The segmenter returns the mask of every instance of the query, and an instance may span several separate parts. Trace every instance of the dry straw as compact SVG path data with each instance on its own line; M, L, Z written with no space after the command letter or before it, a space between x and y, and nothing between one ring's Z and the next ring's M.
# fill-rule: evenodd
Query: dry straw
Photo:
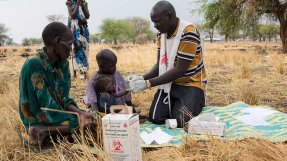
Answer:
M250 68L250 67L247 66L249 65L244 65L240 67L240 70L238 74L238 78L241 79L246 79L251 78L252 74L252 72Z
M209 105L224 106L237 101L244 101L250 104L265 104L286 112L287 98L286 86L287 82L286 68L287 56L274 51L274 45L280 49L280 43L270 43L270 44L243 42L232 42L227 44L225 43L206 44L205 59L206 57L206 66L209 82L207 97ZM83 150L71 150L72 145L65 141L55 144L55 148L41 153L35 153L24 148L15 130L20 122L18 110L18 79L20 70L23 63L26 59L19 56L21 51L25 48L17 47L9 47L6 59L0 59L0 109L1 113L0 122L0 160L90 160L106 160L106 156L102 149L102 139L100 135L94 140L90 140L97 148L99 155L95 155L91 154L86 143L83 144ZM260 160L286 160L287 156L287 147L286 143L271 143L267 141L255 139L249 139L238 141L217 140L211 137L209 141L205 141L187 140L181 148L174 148L170 147L155 149L144 149L143 154L144 160L158 161L165 160L175 161L184 160L247 160L253 161ZM98 69L95 58L95 53L104 48L109 48L116 52L118 59L117 69L122 72L124 76L131 74L142 74L146 72L152 67L155 62L156 54L156 44L142 45L134 45L126 44L117 49L112 45L97 45L91 45L89 58L90 66L90 70L89 77L93 75ZM147 114L156 89L154 88L133 96L134 103L142 110L142 114ZM86 81L77 79L72 82L71 95L78 103L80 107L86 108L80 101L85 93ZM34 51L40 47L29 47ZM13 48L17 48L18 52L13 52ZM247 73L251 71L251 78ZM100 133L101 129L99 125L98 132ZM241 69L244 74L240 75ZM247 69L242 69L244 65ZM265 52L261 53L264 48Z
M285 64L280 63L276 65L275 68L277 72L278 73L282 75L285 74L286 70L285 66L283 65Z

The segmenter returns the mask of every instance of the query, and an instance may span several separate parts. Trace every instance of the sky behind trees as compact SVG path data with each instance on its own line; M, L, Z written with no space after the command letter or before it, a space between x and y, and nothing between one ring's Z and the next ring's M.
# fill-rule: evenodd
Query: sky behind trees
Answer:
M13 38L16 43L21 43L23 38L28 37L40 38L42 30L48 24L47 15L63 15L68 18L68 13L67 8L65 4L66 0L0 0L0 23L3 23L9 28L8 35ZM104 19L109 18L125 18L137 16L142 17L150 21L149 15L152 7L159 0L87 0L91 16L88 22L91 35L99 31L99 26ZM198 16L190 14L190 10L194 9L195 5L191 3L195 0L169 0L174 6L177 12L177 15L181 18L192 23L198 23L199 21Z

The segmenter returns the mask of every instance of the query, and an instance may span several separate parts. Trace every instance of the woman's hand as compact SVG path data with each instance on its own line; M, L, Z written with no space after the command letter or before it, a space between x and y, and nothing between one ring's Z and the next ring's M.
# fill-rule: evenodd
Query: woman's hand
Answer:
M81 124L81 126L89 125L90 124L95 123L95 119L92 113L86 112L81 112L80 114L79 112L79 117L80 121L79 119L79 124Z
M78 113L79 115L79 120L78 120L80 125L83 126L90 124L95 122L95 119L93 114L88 112L84 112L73 105L71 104L69 104L66 108L67 111L72 111L70 112Z
M77 4L82 5L83 4L83 0L77 0Z

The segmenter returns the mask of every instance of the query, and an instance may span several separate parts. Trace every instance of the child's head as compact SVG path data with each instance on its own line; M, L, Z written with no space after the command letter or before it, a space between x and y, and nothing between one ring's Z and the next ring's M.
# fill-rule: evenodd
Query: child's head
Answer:
M114 74L116 70L117 57L116 56L111 50L107 49L102 49L104 50L99 51L96 56L96 58L99 68L99 73L104 74Z
M99 77L95 79L95 81L93 83L95 91L99 92L100 93L114 93L113 80L111 75L99 75Z

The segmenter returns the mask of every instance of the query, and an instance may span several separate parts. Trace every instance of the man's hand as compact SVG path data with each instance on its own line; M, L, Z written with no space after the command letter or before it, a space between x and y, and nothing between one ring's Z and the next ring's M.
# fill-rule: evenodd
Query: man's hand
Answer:
M139 80L144 80L143 76L131 75L127 77L126 76L126 80L128 83L133 82Z
M137 93L142 91L148 88L147 86L147 82L144 80L135 80L137 81L133 81L129 83L129 88L131 92L132 90L132 93Z
M79 119L79 124L81 124L81 126L84 126L95 122L95 119L92 113L86 112L81 112L80 114L79 112L79 117L80 121Z

